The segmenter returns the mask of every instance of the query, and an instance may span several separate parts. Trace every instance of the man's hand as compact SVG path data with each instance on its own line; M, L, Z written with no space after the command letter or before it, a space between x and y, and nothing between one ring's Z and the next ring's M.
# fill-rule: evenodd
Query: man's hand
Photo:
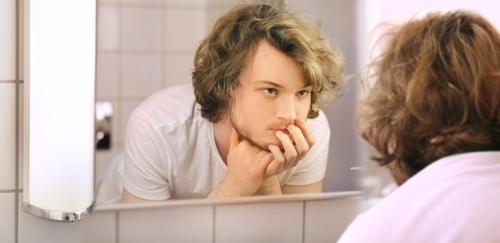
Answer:
M299 160L302 159L314 144L314 139L311 132L307 126L307 123L299 118L295 118L294 124L289 124L287 128L289 135L279 131L276 132L276 136L280 141L283 147L284 153L277 145L269 145L268 147L274 158L267 168L265 174L266 178L270 176L276 175L296 165Z
M246 196L255 194L255 193L261 185L264 178L266 168L273 159L273 154L254 146L247 141L240 138L239 134L233 129L231 134L229 151L227 159L228 173L223 181L216 191L217 196L224 196L228 197L233 196Z

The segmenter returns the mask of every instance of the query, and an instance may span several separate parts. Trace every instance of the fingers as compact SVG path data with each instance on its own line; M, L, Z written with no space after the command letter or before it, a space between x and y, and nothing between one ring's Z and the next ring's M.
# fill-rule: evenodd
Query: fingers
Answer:
M281 173L284 169L285 156L283 154L278 146L274 145L269 145L268 148L271 151L273 158L272 162L269 164L265 172L265 176L267 177L273 175L275 175Z
M303 120L297 117L294 121L295 126L299 128L302 132L303 135L307 142L310 148L315 142L315 140L311 130L309 128L306 122Z
M262 157L258 163L258 172L259 170L260 174L264 174L266 170L267 169L269 164L273 161L273 154L271 153L267 153L266 151L266 154Z
M293 162L293 166L294 165L296 164L297 152L289 136L280 131L279 131L275 133L277 134L276 135L281 142L285 151L284 155L287 162Z
M309 145L305 137L302 132L298 127L291 124L287 126L287 129L292 137L293 140L295 144L295 146L299 155L305 154L309 149Z

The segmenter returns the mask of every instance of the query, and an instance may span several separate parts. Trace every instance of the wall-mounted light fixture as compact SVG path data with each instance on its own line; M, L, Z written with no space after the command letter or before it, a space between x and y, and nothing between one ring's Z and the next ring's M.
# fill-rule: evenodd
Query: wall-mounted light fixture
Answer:
M23 203L24 210L35 215L58 221L76 221L87 215L93 206L94 196L94 131L95 85L96 21L96 0L25 0L24 16L25 20L25 78L23 136L24 180Z

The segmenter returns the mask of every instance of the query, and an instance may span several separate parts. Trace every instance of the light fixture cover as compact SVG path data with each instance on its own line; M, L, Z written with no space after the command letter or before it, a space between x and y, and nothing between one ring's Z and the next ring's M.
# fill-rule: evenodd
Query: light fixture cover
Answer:
M96 37L96 0L26 0L24 8L25 78L23 124L23 144L24 176L23 207L25 211L49 219L61 221L73 221L81 219L89 213L94 203L94 136Z

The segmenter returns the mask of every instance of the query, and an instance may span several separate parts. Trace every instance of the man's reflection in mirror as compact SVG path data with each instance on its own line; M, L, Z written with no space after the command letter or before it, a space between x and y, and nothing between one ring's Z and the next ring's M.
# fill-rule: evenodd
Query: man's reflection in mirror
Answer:
M224 198L257 195L321 192L326 168L329 145L330 131L326 117L319 109L320 99L334 97L343 82L343 62L339 53L331 49L327 41L316 26L283 8L264 4L244 4L234 8L218 19L209 35L202 41L195 54L192 84L172 87L160 91L146 99L130 116L127 126L124 151L114 162L99 190L98 203L153 201L183 198Z

